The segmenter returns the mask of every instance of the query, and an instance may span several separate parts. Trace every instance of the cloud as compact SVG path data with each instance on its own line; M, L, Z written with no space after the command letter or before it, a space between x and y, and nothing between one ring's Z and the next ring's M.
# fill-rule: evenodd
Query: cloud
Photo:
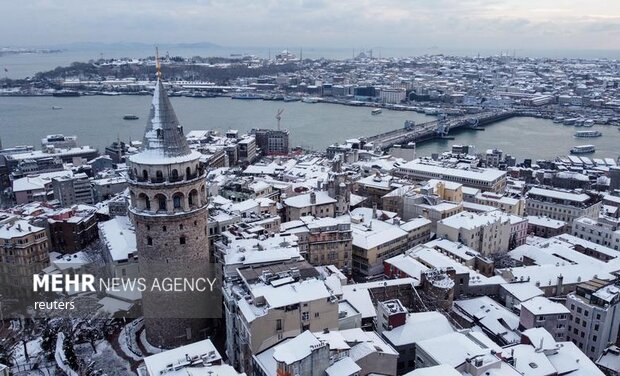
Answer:
M36 0L24 2L1 0L4 18L0 26L0 45L43 45L85 41L104 42L132 41L169 43L207 41L223 45L238 46L296 46L319 47L379 46L394 47L417 45L449 47L496 48L500 46L512 48L530 47L537 48L618 48L613 44L620 31L620 1L608 0L379 0L131 0L84 1L80 0ZM564 36L568 34L576 37L568 42ZM603 39L600 34L609 34Z

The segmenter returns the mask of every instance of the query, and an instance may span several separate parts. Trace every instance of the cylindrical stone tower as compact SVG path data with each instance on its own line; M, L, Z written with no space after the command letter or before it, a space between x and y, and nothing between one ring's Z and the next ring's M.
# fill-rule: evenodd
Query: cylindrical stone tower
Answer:
M176 286L173 292L152 288L155 282L160 287L173 280L194 281L198 278L210 276L207 225L207 205L205 172L199 164L200 153L190 149L161 81L159 72L154 93L142 151L129 157L130 211L135 223L140 276L146 279L147 288L142 294L143 311L145 319L146 338L151 345L166 348L171 348L203 339L209 334L212 322L209 318L209 292L198 292L185 286Z

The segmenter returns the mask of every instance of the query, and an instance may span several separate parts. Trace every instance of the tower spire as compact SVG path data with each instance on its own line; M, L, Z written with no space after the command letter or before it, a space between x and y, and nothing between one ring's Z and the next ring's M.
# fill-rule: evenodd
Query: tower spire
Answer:
M156 45L156 72L158 80L160 80L162 75L161 72L161 66L159 58L158 48Z

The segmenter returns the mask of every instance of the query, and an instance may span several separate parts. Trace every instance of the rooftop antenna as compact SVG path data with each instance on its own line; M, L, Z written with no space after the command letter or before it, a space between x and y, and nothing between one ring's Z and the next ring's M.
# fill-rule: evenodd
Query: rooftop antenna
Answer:
M156 72L158 80L160 80L162 75L161 72L161 67L159 57L158 47L156 47Z
M277 124L277 129L280 130L280 126L281 116L284 111L284 109L278 109L276 116Z

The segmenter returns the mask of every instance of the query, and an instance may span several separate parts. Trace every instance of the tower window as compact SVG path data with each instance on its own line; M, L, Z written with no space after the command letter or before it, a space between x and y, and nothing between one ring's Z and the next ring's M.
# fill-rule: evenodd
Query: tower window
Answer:
M184 227L183 224L180 224L179 227L180 230L183 230Z
M145 168L142 172L143 179L146 180L148 179L148 172Z
M173 205L175 209L180 209L181 207L181 196L179 195L177 195L173 197Z
M159 209L164 211L167 210L166 203L166 197L162 195L158 195L157 198Z
M147 237L147 245L151 246L153 243L153 241L151 237Z
M171 177L173 181L176 181L177 180L179 176L178 171L177 169L173 169L171 173Z
M156 170L156 179L159 181L163 180L163 172L158 170L157 172Z
M191 173L191 169L192 168L188 167L186 169L186 178L189 179L190 179Z
M162 226L162 232L166 232L167 231L167 227L166 226Z
M183 237L180 237L180 244L182 245L186 244L186 240L185 236L181 236Z

